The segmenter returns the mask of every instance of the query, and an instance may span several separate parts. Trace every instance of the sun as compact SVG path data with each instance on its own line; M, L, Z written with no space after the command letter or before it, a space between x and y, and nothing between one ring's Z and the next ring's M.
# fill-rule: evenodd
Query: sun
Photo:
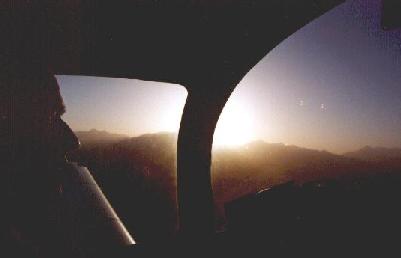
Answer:
M254 125L253 112L246 103L237 98L230 98L226 104L220 117L216 127L213 140L213 147L230 147L239 146L251 141L255 139L255 132Z

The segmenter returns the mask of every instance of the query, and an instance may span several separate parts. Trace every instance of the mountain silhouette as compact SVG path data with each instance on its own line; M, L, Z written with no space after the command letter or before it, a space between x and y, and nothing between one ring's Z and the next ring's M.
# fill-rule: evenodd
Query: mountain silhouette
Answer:
M136 240L140 242L162 241L174 235L177 225L177 177L176 173L177 135L172 133L145 134L137 137L127 137L94 130L77 135L83 139L92 139L82 141L81 149L71 154L69 159L88 167L130 232L134 232ZM401 169L401 162L379 162L367 160L356 159L354 155L338 155L325 151L316 150L278 143L269 143L259 140L238 147L220 148L213 151L212 162L212 182L214 197L216 224L219 229L223 229L226 222L224 205L242 196L250 194L288 182L292 182L298 185L302 185L311 182L329 180L352 180L353 178L370 177L375 174L399 173ZM105 142L109 144L99 144ZM380 153L385 152L381 149Z
M103 143L112 143L117 142L121 140L129 138L129 135L110 133L108 132L103 130L101 131L96 129L92 129L88 131L76 131L74 132L82 144L93 143L98 143L96 144Z
M344 156L362 160L369 161L381 161L399 159L401 160L401 148L395 148L375 147L366 146L354 152L348 152L344 154Z

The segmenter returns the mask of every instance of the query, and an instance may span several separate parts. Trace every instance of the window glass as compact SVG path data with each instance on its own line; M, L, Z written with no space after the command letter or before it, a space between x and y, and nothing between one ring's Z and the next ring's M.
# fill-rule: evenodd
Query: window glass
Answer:
M81 149L69 154L69 160L79 163L89 169L130 233L135 234L135 239L138 243L160 241L167 239L175 233L177 225L176 176L176 142L180 119L187 95L185 87L163 83L147 82L136 80L75 76L57 76L67 111L63 118L70 126L78 137L81 143Z
M380 1L348 1L312 22L291 36L275 48L248 73L233 93L226 106L217 127L213 159L213 182L216 204L220 225L224 224L224 204L246 194L253 193L272 186L291 181L299 183L336 177L400 171L401 157L401 34L401 30L383 31L380 22Z

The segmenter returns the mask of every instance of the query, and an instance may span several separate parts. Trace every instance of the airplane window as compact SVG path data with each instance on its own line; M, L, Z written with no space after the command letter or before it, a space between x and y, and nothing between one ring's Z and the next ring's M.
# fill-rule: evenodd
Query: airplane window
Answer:
M301 184L311 181L336 178L344 176L361 176L370 173L399 172L401 167L401 77L400 69L401 61L401 31L383 31L380 25L380 10L379 1L348 1L312 22L291 36L272 51L247 74L229 99L218 123L215 139L212 173L218 224L221 230L225 224L224 204L247 194L290 181Z
M217 229L224 230L227 223L226 205L243 196L290 182L300 185L325 180L380 174L384 171L391 174L401 171L401 75L400 71L401 55L400 49L401 35L399 31L383 31L380 26L380 9L374 1L348 1L307 25L279 45L252 69L236 88L226 105L220 118L214 136L212 164L212 177ZM158 241L172 237L177 228L176 169L176 140L181 116L186 97L186 91L182 86L133 80L87 77L57 76L67 108L64 119L71 125L82 143L81 149L69 155L70 160L78 162L89 168L130 232L135 232L137 242Z
M130 233L134 234L137 243L144 242L160 241L169 237L175 232L177 224L176 177L176 141L182 110L184 106L187 93L184 87L163 83L147 82L134 80L76 76L61 76L56 77L59 83L67 111L63 117L73 130L81 142L81 149L69 154L69 160L87 166Z

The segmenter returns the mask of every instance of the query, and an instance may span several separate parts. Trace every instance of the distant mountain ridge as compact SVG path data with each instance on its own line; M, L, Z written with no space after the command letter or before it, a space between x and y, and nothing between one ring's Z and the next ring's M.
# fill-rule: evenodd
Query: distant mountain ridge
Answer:
M83 143L80 149L70 154L69 159L88 167L128 227L141 239L152 239L162 233L171 232L175 227L177 210L176 195L177 184L176 171L177 135L173 133L152 133L134 137L118 134L111 134L104 131L92 130L85 132L77 132L78 136ZM218 227L222 227L224 223L224 204L247 194L256 193L263 189L270 188L290 181L297 185L304 185L310 182L328 182L344 180L350 181L360 178L371 178L375 175L401 174L401 159L372 161L366 159L364 155L368 153L382 153L380 157L388 157L384 153L390 152L392 157L397 157L397 149L376 148L366 147L354 152L343 155L337 155L326 151L309 149L281 143L268 143L260 140L236 147L217 148L213 151L211 169L212 184L215 201L215 208ZM106 142L107 138L109 144L98 144Z
M76 131L74 132L82 144L93 143L112 143L127 139L130 137L127 135L122 134L110 133L104 130L90 129L92 130L86 131Z
M355 159L363 161L384 161L397 159L401 159L401 148L396 148L376 147L366 146L358 150L344 153L341 155L334 154L328 151L311 149L301 147L294 145L288 145L281 143L269 143L262 140L257 140L235 147L227 147L217 148L214 152L215 154L222 152L224 153L232 151L250 152L257 153L262 152L276 158L279 156L285 156L285 158L291 158L288 156L306 156L315 156L338 159L343 157L347 159ZM99 143L119 143L126 146L134 145L149 144L154 146L162 142L169 145L176 145L177 135L170 132L149 133L134 137L123 134L112 133L103 130L92 129L88 131L76 131L74 132L83 144L90 143L90 144ZM175 151L177 146L173 146Z
M396 148L376 147L366 146L356 151L344 153L344 156L346 157L367 161L384 161L388 160L401 159L401 148Z

